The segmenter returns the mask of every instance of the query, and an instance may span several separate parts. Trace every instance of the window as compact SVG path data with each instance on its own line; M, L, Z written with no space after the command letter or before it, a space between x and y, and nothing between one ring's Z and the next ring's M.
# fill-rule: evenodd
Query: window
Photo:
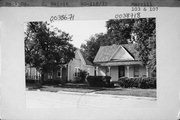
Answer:
M48 79L53 79L53 72L49 72L48 75Z
M61 71L59 69L57 72L57 77L61 77Z
M138 66L134 66L134 77L139 77L139 67Z
M90 68L87 68L87 73L89 76L90 72Z
M80 72L80 69L77 67L75 67L74 74L74 76L78 77Z

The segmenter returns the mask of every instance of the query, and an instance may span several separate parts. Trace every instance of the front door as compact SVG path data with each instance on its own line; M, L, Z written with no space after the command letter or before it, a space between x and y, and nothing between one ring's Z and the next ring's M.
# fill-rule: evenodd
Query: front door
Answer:
M118 68L119 74L118 72L119 75L119 79L121 77L125 77L125 66L119 66Z

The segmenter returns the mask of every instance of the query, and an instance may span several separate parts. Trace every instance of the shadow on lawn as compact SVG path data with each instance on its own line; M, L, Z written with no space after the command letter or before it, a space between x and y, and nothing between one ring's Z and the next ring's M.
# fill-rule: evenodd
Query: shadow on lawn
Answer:
M29 90L35 90L43 88L43 86L39 83L26 83L26 88Z
M68 88L72 88L76 89L77 87L77 89L92 90L95 92L95 91L99 91L112 90L117 91L124 90L122 88L118 87L92 87L85 83L77 84L79 83L68 83L66 84L61 86L61 85L56 86L58 85L52 86L55 87Z

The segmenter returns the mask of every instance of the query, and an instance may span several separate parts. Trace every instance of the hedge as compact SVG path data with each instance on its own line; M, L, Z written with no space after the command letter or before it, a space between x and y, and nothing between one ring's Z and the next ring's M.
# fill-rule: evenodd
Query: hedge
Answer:
M92 87L110 87L111 86L110 81L111 77L109 76L88 76L87 79L88 84Z
M28 83L33 84L31 83L36 83L40 80L29 79L26 79L26 83Z
M143 78L145 77L137 78L131 78L123 77L118 80L120 81L118 81L120 86L126 88L128 88L133 87L146 89L151 88L156 88L156 78L152 77L147 77Z
M57 85L61 83L61 81L59 80L55 80L49 79L41 82L43 83L41 84L46 85Z

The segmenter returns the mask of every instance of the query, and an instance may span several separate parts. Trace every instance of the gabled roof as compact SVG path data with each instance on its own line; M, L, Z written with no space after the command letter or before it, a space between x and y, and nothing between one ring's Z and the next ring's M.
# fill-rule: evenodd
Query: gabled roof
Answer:
M94 61L95 62L104 62L109 61L110 58L115 52L118 48L120 46L116 45L112 45L110 46L101 46L98 51L98 53L97 53L95 58Z
M117 49L117 51L113 54L109 60L112 61L125 61L134 60L134 58L132 56L124 47L120 46L119 45L119 49Z
M109 46L101 46L97 54L96 55L95 59L94 60L95 64L97 62L106 62L110 61L113 55L117 52L120 47L123 47L134 59L135 60L139 60L138 55L139 54L137 50L135 49L136 45L137 44L127 44L115 45L116 44Z
M77 49L81 55L81 57L87 66L88 65L93 65L90 61L86 59L85 55L83 53L80 49Z
M87 60L85 56L81 50L80 49L80 53L81 53L84 60L87 66L88 65L94 65L88 60Z
M123 46L135 60L140 60L139 57L139 52L136 50L137 44L124 44L120 45Z

